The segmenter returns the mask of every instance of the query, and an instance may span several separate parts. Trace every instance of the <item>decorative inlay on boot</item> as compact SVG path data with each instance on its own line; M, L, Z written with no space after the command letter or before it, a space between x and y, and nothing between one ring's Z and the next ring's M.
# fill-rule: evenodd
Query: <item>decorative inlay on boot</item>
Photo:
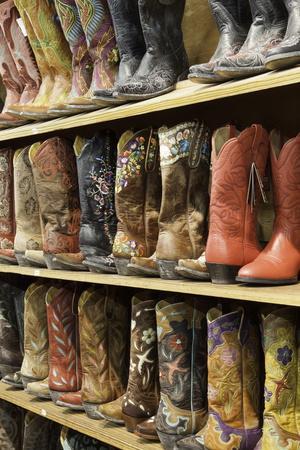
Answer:
M208 330L208 398L209 414L207 423L204 428L194 436L182 440L177 443L178 450L190 449L209 450L253 450L261 437L260 420L261 398L260 373L261 369L260 364L260 339L256 316L252 316L241 307L237 309L233 305L225 306L223 312L221 307L211 309L207 314Z
M138 423L142 422L156 414L159 398L157 352L156 320L155 309L155 294L149 291L143 291L133 297L132 302L131 337L129 378L126 392L123 399L122 409L123 417L127 430L131 432L134 432Z
M96 264L98 257L107 256L111 254L113 244L117 225L114 194L115 189L116 149L117 142L113 133L109 131L104 131L89 139L77 137L74 144L74 149L77 160L77 167L81 210L80 225L79 243L81 254L81 266L83 260L89 257L93 257L93 264ZM63 259L58 255L56 259L70 269L77 269L78 265L75 254L65 255ZM86 259L84 268L89 267L89 259Z
M218 45L212 57L207 63L195 65L190 67L189 79L192 81L202 83L212 83L224 81L224 78L214 72L216 65L221 58L230 57L238 53L245 40L250 27L251 15L248 0L242 0L238 3L231 0L209 0L210 6L216 22L220 35Z
M129 315L129 304L126 300L126 295L122 289L107 286L99 288L92 287L82 293L78 305L79 317L81 358L83 378L82 385L82 398L84 407L88 416L94 419L104 418L98 411L99 405L110 402L121 396L125 391L127 383L128 356L127 347L129 328L126 319Z
M71 283L63 287L52 287L47 291L46 300L49 340L49 385L51 397L55 404L61 395L70 392L74 393L79 391L81 387L81 371L79 341L78 324L78 316L77 307L80 294L79 289L75 284Z
M150 257L155 251L158 233L158 220L161 198L161 177L159 172L158 155L158 139L157 134L151 127L135 133L128 131L121 136L118 145L118 152L116 182L116 209L118 221L118 228L113 247L113 254L119 275L128 275L132 274L127 267L131 257Z
M30 285L27 289L25 294L24 301L24 357L21 370L22 379L25 389L28 383L45 379L48 375L49 371L48 356L49 341L48 337L46 307L45 301L47 290L49 289L49 285L40 281Z
M50 138L40 146L30 148L29 156L32 167L42 219L43 233L43 245L44 255L48 268L57 269L65 268L60 263L55 261L55 254L66 254L79 253L79 245L80 211L77 173L75 157L71 146L67 140L60 138Z
M215 69L215 73L225 78L234 78L255 75L266 71L265 60L267 52L279 42L281 41L286 30L287 23L286 10L282 2L275 0L250 0L250 4L253 21L246 40L237 55L221 57L217 62Z
M203 254L196 260L191 259L187 259L179 260L178 264L175 268L175 272L181 276L185 278L199 280L206 281L210 280L210 275L206 265L205 251Z
M210 201L209 235L206 248L206 262L213 283L223 284L236 282L235 279L240 267L254 260L260 252L260 247L256 233L256 212L260 197L265 198L262 181L265 171L266 163L269 151L269 138L267 132L259 125L255 124L246 129L237 136L237 131L234 127L229 126L216 130L213 136L212 165L212 183Z
M82 434L74 430L63 427L61 433L61 443L63 450L117 450L113 447L102 443L101 442L90 437Z
M31 412L27 412L25 418L25 426L23 444L22 450L47 450L51 449L55 450L59 450L59 439L61 428L58 424Z
M196 121L181 123L171 128L163 127L159 129L160 155L160 162L162 178L162 203L159 218L159 235L156 250L156 255L161 277L168 279L177 279L181 277L174 271L179 259L196 259L203 253L207 236L206 221L208 206L208 192L210 149L210 133L206 126Z
M285 139L278 130L273 130L270 135L271 147L271 159L272 181L274 196L275 215L276 216L272 238L268 244L255 260L241 269L238 274L237 280L248 283L270 284L274 285L287 284L293 284L298 282L298 274L300 270L300 238L299 234L300 224L300 216L298 212L300 189L300 134L289 140Z
M138 1L141 24L146 45L146 52L137 70L131 80L122 84L117 86L117 98L128 100L141 100L164 94L174 89L176 82L182 80L186 77L188 69L188 60L183 41L181 26L184 10L185 3L181 0L161 1L163 0L140 0Z
M299 412L300 384L299 380L300 366L299 352L300 346L299 332L300 322L299 312L297 308L286 308L277 309L273 306L273 311L266 311L262 314L263 328L263 339L265 356L266 374L265 387L264 391L265 395L265 403L264 420L262 444L261 448L268 450L274 449L293 450L299 450L300 446L300 431Z
M205 313L208 308L196 299L185 297L183 302L176 300L161 300L156 307L158 342L159 376L161 396L158 411L156 417L156 427L161 442L165 450L173 450L178 439L196 432L206 423L207 409L206 391L207 387L207 369L206 365L207 353L207 339Z
M18 450L22 449L23 435L24 413L22 409L10 403L0 400L0 446L1 450Z

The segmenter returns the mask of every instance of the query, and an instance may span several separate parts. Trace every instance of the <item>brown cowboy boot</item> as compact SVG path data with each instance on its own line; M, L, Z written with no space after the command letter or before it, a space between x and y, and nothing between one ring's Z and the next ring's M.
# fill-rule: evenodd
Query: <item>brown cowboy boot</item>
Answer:
M60 254L79 253L79 239L80 217L78 183L75 157L71 146L67 140L60 138L50 138L41 145L36 147L32 146L29 153L29 157L32 167L42 219L42 227L44 228L43 245L44 255L48 268L57 269L65 268L60 263L56 262L55 255Z
M197 259L205 249L207 230L206 216L208 209L208 193L210 148L209 144L210 134L206 126L199 121L181 123L172 128L163 128L159 129L160 153L160 163L162 175L162 202L159 219L159 235L156 250L156 254L161 278L176 279L181 277L174 271L179 259Z
M48 351L49 345L47 325L46 306L45 301L47 290L49 289L49 285L40 281L30 285L27 289L25 294L24 301L24 357L21 369L22 380L25 388L29 382L44 380L48 375L49 370L48 359Z
M130 363L129 377L127 389L122 402L122 413L125 424L128 431L134 432L138 423L142 422L156 414L159 398L158 378L157 355L156 321L155 308L156 301L153 293L148 291L143 291L133 297L132 302L131 336Z
M118 146L117 172L116 177L116 209L118 221L118 226L113 248L113 253L117 270L120 275L136 274L127 267L132 257L138 257L133 260L133 264L138 265L139 258L149 258L155 251L158 233L158 219L161 197L161 180L159 172L158 155L158 141L157 134L151 127L135 133L128 131L121 136Z
M14 405L3 400L0 400L0 446L1 450L21 450L23 441L24 417L24 410Z

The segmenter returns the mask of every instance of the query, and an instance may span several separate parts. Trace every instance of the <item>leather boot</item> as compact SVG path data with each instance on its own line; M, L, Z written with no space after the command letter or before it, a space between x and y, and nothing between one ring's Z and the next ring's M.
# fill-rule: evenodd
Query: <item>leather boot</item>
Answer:
M259 254L255 260L241 269L238 274L237 280L248 283L287 284L297 283L300 269L300 240L299 236L300 218L298 211L298 204L300 192L300 166L297 161L300 157L300 133L294 138L286 141L276 129L270 134L271 148L272 183L274 191L274 198L276 218L272 238L263 251Z
M211 276L212 282L221 284L234 283L237 273L242 266L254 260L260 252L260 248L256 233L256 214L259 192L264 196L263 188L261 179L264 175L269 149L269 138L267 132L259 125L253 125L238 135L237 130L230 125L215 131L212 142L212 183L210 203L209 235L206 250L206 262Z
M80 99L86 95L91 85L93 66L92 60L88 50L86 38L81 23L77 6L75 0L55 0L56 10L58 14L66 40L68 41L72 55L72 87L68 97L65 102L69 109L74 111L75 113L81 110L91 110L96 108L95 104L84 104L80 105ZM72 106L73 103L77 104L80 109Z
M0 5L0 25L10 51L15 63L23 89L18 104L21 107L27 104L31 104L38 94L41 82L41 78L30 46L27 37L25 37L18 24L19 14L12 0L7 0Z
M20 266L27 266L31 264L26 258L26 250L42 253L42 238L40 216L38 200L31 166L29 158L29 151L30 147L18 150L14 154L14 199L15 209L16 231L14 245L15 255ZM45 263L40 267L46 267Z
M38 398L46 400L51 400L51 397L49 387L49 377L48 377L43 380L34 382L32 382L28 383L26 387L26 392L31 395Z
M299 38L300 28L299 22L300 16L300 0L282 0L288 12L288 22L286 32L284 38L273 47L266 52L265 65L268 70L273 70L291 66L298 64L300 61L300 36Z
M217 63L215 68L215 72L222 77L229 79L255 75L266 71L265 62L265 58L268 51L279 42L281 41L285 34L287 23L287 18L286 11L282 2L277 0L249 0L253 21L246 40L240 50L236 55L220 58Z
M95 265L99 264L99 268L102 269L102 257L111 254L113 242L116 232L117 222L115 210L115 201L114 197L115 185L116 155L116 139L114 134L109 131L105 131L96 135L90 139L79 137L75 138L74 149L77 161L77 167L81 212L79 242L80 250L80 254L57 255L55 259L69 270L83 269L89 267L94 270ZM91 267L89 263L91 257Z
M77 398L72 398L72 405L73 409L82 410L80 390L81 386L81 371L79 341L78 324L78 302L80 294L79 290L74 283L70 283L62 287L52 287L47 291L46 300L49 340L49 385L51 397L55 404L59 400L65 403L62 398L63 394L70 393Z
M107 0L75 0L78 7L81 22L85 33L89 52L94 66L92 80L89 94L94 99L95 93L101 96L101 93L104 93L104 97L110 97L112 96L114 86L118 70L118 64L119 60L114 30L111 16ZM99 105L106 106L105 98L103 102L100 97Z
M113 447L105 444L97 440L73 430L63 426L61 433L61 444L63 450L117 450Z
M194 436L186 438L176 443L178 450L253 450L261 437L260 416L261 399L260 372L260 358L261 354L260 349L259 330L257 324L257 319L241 307L236 308L232 305L226 312L221 306L212 309L207 313L208 333L208 403L209 411L208 420L204 428Z
M181 123L169 129L164 127L159 130L160 152L160 164L162 176L162 203L159 218L159 235L156 250L156 254L161 278L176 279L181 277L174 271L179 259L198 258L205 249L207 230L208 192L210 152L210 134L205 125L197 121Z
M112 91L119 85L121 85L130 81L139 66L146 51L146 47L140 20L138 4L138 0L108 0L108 4L112 17L115 33L120 59L119 69L115 88L108 91L96 91L94 95L102 97L106 94L106 98L112 95ZM111 101L113 102L117 100L112 96Z
M129 331L126 319L129 310L124 298L124 291L113 287L106 286L102 287L91 287L81 295L79 303L79 322L81 358L83 376L82 381L82 400L87 416L93 419L103 419L98 410L98 406L112 401L124 394L127 382L127 346Z
M224 81L223 77L215 73L214 70L220 59L232 56L239 52L247 36L251 22L251 14L248 0L209 0L210 7L218 28L220 35L218 45L213 55L208 63L191 66L190 69L189 80L200 83L212 83Z
M0 194L0 263L9 264L17 264L13 248L14 248L15 230L14 201L13 187L14 183L13 176L13 160L14 150L7 148L5 149L1 149L0 154L0 183L1 187Z
M71 146L68 141L62 138L50 138L41 145L30 148L29 157L32 167L42 219L42 227L44 228L43 245L44 257L46 261L48 268L57 269L65 268L60 263L55 260L55 254L66 254L79 253L79 239L80 217L78 185L77 173L75 157Z
M273 311L265 311L262 315L262 326L265 357L265 368L266 374L264 394L265 400L263 436L256 449L269 450L282 448L286 448L290 450L298 450L300 445L300 422L299 418L300 404L300 384L299 380L300 368L299 356L300 346L299 333L300 319L298 309L286 307L278 309L271 307Z
M175 272L181 276L185 278L206 281L210 280L210 275L206 263L205 252L203 252L201 256L197 260L191 259L180 259L177 266L175 268Z
M132 302L131 336L130 359L130 365L128 385L122 404L122 412L126 427L128 431L134 432L138 423L142 422L156 414L159 400L158 374L157 357L157 338L156 334L155 295L149 291L143 291L133 297Z
M25 418L25 424L23 444L22 450L59 450L59 438L61 429L60 425L46 418L40 416L31 412L27 412Z
M118 221L117 233L114 241L113 252L117 269L120 275L129 275L134 273L127 267L131 257L144 257L148 258L155 252L158 234L158 219L161 197L161 183L158 160L158 139L157 134L151 127L135 133L128 131L121 136L118 145L118 152L116 182L116 209Z
M24 357L21 369L21 374L24 387L26 388L27 384L31 382L43 380L47 377L49 372L48 355L49 342L48 337L47 322L45 298L49 285L40 281L30 285L26 291L24 299Z
M131 80L117 87L117 97L124 100L142 100L164 94L174 89L177 81L183 80L186 77L188 68L188 59L184 46L181 25L185 5L185 1L181 0L139 0L139 6L140 18L147 50L138 69L135 73Z
M207 402L206 398L207 380L207 370L206 363L207 359L206 322L205 316L207 309L198 299L185 297L181 301L168 299L160 301L156 307L158 338L158 353L160 380L160 400L159 407L156 417L156 427L161 442L165 450L173 450L178 439L196 432L205 425L207 414Z
M24 415L24 410L14 405L3 400L0 400L0 446L1 450L21 450L23 441Z

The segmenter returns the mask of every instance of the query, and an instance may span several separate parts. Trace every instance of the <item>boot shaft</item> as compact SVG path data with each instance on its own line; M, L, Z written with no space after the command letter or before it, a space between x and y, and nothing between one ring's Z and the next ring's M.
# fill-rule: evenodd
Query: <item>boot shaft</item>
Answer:
M0 152L0 183L1 187L0 194L0 245L2 249L12 249L13 247L15 232L14 201L13 186L14 182L13 175L13 157L14 151L11 149L2 149Z
M22 450L46 450L50 449L50 448L54 450L59 449L58 445L59 437L61 426L58 424L31 412L27 412L25 418L24 438Z
M24 417L24 413L22 409L14 405L3 400L0 400L0 446L1 450L21 450L23 443Z

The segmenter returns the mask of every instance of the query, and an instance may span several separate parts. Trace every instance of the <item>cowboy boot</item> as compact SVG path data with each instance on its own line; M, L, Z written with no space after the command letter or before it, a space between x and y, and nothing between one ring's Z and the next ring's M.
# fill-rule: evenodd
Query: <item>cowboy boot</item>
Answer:
M298 274L300 270L300 241L299 237L300 215L298 212L298 200L300 193L300 165L297 163L300 155L300 133L294 138L286 141L277 130L273 130L270 136L271 146L271 155L272 181L274 192L274 198L276 218L272 238L263 251L259 254L255 260L241 269L236 280L249 283L270 284L292 284L298 282Z
M117 269L120 275L128 275L133 274L128 267L131 257L144 257L149 258L155 251L158 233L158 218L161 196L158 157L158 141L157 134L151 127L135 133L128 131L121 136L118 145L118 152L116 182L116 211L118 220L117 233L114 241L113 252Z
M13 248L14 248L15 228L14 205L14 198L13 187L14 183L13 176L13 159L14 151L11 149L7 148L5 149L1 149L0 154L0 232L0 263L8 264L17 264Z
M125 392L127 380L127 363L126 359L127 353L126 348L128 340L128 328L125 320L128 315L128 308L124 300L124 292L117 288L105 286L100 288L92 287L82 293L79 302L79 321L81 358L83 378L81 391L83 404L88 417L95 419L103 418L98 411L98 406L104 403L108 403L121 396Z
M45 302L46 294L49 287L48 285L42 282L37 282L32 284L27 288L24 299L24 315L25 319L24 324L24 357L21 369L21 375L24 387L26 388L28 383L43 380L48 376L49 369L48 358L48 351L49 345L47 325L46 307Z
M138 3L136 0L132 1L128 0L108 0L108 4L113 22L117 44L119 52L120 62L119 69L115 85L112 89L99 91L95 91L95 95L107 99L111 98L112 103L118 101L111 95L116 88L116 86L121 85L130 81L139 66L146 51L145 43L139 15Z
M178 264L175 268L175 272L181 276L185 278L197 280L210 280L210 276L206 263L205 253L204 251L197 260L193 259L182 259L178 260Z
M159 442L159 438L157 433L156 426L155 415L147 420L138 424L134 433L144 439L151 441L155 441Z
M0 446L1 450L21 450L22 448L23 435L24 421L24 413L22 409L14 405L3 400L0 400Z
M132 302L131 337L129 378L126 392L123 399L122 406L122 413L125 424L128 431L134 432L138 424L151 417L156 414L159 398L157 355L157 348L156 325L155 306L156 302L154 294L149 291L143 291L133 297Z
M173 450L178 440L183 437L199 431L206 421L207 411L206 389L207 385L207 374L206 361L207 357L206 342L206 324L205 315L207 308L202 306L197 299L187 298L182 301L176 300L161 300L156 307L156 312L158 336L158 351L160 386L160 401L156 419L156 427L161 442L165 450Z
M171 91L175 88L176 82L185 78L188 70L188 59L184 46L181 25L185 5L185 1L179 0L139 0L139 5L140 19L147 50L138 69L130 81L117 86L117 98L124 100L142 100L164 94Z
M115 448L90 437L80 433L67 427L63 427L61 433L61 444L63 450L115 450Z
M300 40L299 36L300 30L299 24L300 10L300 4L299 0L282 0L288 12L288 20L286 32L284 38L273 47L266 52L265 65L268 70L274 70L295 65L299 63L300 59Z
M80 250L80 254L57 255L55 259L68 269L75 270L81 267L83 269L89 267L92 269L99 263L99 267L102 268L102 257L110 254L116 232L116 221L114 193L115 186L116 142L114 134L108 131L96 135L90 139L82 138L78 136L75 140L74 149L77 161L77 167L81 212L79 242Z
M12 0L7 0L0 5L0 25L10 51L15 63L23 89L18 105L21 106L32 103L36 97L39 91L41 80L39 72L30 46L27 37L25 37L18 24L19 16L18 12Z
M299 410L300 389L299 376L300 372L299 353L300 346L299 333L299 316L298 309L294 308L283 307L279 309L272 307L273 311L263 312L262 317L263 339L265 356L266 376L264 393L265 397L263 436L257 448L265 450L271 450L279 448L285 448L289 450L299 450L300 444L300 423Z
M26 250L42 252L42 238L40 218L38 200L29 157L30 146L23 149L17 150L14 154L14 158L13 162L14 168L14 197L15 209L16 231L14 245L15 255L20 266L25 266L29 264L26 258Z
M78 323L78 301L80 294L75 284L70 283L62 287L52 287L47 291L46 300L49 340L49 385L51 397L55 404L59 400L63 401L62 396L67 393L73 393L74 408L82 410L80 390L81 386L81 370L79 344Z
M237 130L231 126L224 127L215 131L212 141L212 183L210 203L209 235L206 248L206 262L211 276L212 282L221 284L234 283L240 267L252 261L258 256L260 249L256 233L256 211L258 202L256 198L259 190L255 185L258 185L264 199L263 185L261 180L264 175L269 149L269 140L267 132L259 125L252 125L237 136Z
M209 62L202 64L194 65L190 67L189 79L194 82L203 83L214 83L224 81L223 77L215 73L214 70L220 59L232 56L239 52L247 36L251 21L251 14L248 0L209 0L210 7L220 34L218 45Z
M209 131L204 124L195 121L181 123L170 129L164 127L159 130L160 152L160 164L162 176L162 203L159 218L159 235L156 250L156 254L161 278L172 279L182 278L174 271L179 259L198 258L205 249L207 230L206 218L208 207L208 194L210 147L209 141L210 137ZM202 278L207 280L207 274Z
M61 427L60 425L46 418L40 416L31 412L27 412L25 418L25 424L23 444L22 450L58 450L60 446L58 446Z
M79 227L80 217L78 183L75 156L68 141L62 138L49 138L42 145L30 148L29 157L31 163L35 183L42 220L42 227L44 228L43 245L44 257L46 261L48 268L57 269L65 268L60 263L55 260L55 254L66 254L79 253Z
M186 438L176 443L178 450L253 450L261 437L260 418L260 409L261 405L260 396L261 392L260 379L260 349L259 330L257 324L257 318L248 313L242 308L229 307L229 312L224 312L221 306L212 309L207 313L208 333L208 419L205 427L194 436Z
M115 34L111 16L108 5L107 0L75 0L78 8L81 21L86 37L88 48L94 66L91 85L89 94L93 100L97 98L97 93L101 98L101 93L104 93L103 99L96 103L104 106L112 95L118 69L118 63L119 59L116 44ZM96 97L93 96L96 92Z
M268 51L283 39L287 24L287 18L286 11L282 2L275 0L249 0L253 21L248 34L247 38L237 54L220 58L217 63L215 69L216 74L226 79L236 78L255 75L266 71L265 62L265 58Z
M75 102L79 106L81 111L95 109L95 104L86 104L80 105L80 99L86 95L90 87L92 78L93 64L87 46L86 38L81 23L77 6L75 0L55 0L56 10L58 14L66 40L69 44L72 55L72 70L73 74L72 79L72 88L65 102L69 109L73 109L75 113L79 111L71 105Z

